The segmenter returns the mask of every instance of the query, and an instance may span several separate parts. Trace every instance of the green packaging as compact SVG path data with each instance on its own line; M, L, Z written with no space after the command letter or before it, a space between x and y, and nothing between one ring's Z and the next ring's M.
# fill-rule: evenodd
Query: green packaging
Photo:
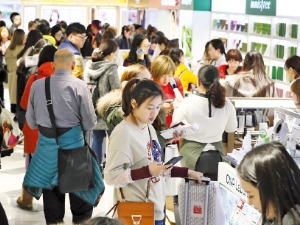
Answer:
M278 67L277 70L277 79L283 81L283 69L284 71L283 67Z
M277 67L276 66L272 66L272 79L275 80L277 79Z

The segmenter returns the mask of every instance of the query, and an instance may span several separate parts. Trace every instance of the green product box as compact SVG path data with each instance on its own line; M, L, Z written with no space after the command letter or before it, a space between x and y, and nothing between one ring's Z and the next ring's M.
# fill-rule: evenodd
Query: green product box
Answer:
M283 69L284 71L283 67L278 67L277 70L277 79L283 81Z
M267 49L268 45L269 44L262 43L262 52L261 50L262 55L264 55Z
M272 79L275 80L277 79L277 67L276 66L272 66Z

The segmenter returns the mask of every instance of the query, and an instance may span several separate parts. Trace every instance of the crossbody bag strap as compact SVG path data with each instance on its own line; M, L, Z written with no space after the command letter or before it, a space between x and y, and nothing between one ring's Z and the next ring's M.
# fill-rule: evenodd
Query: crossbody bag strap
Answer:
M50 88L50 77L46 77L48 78L45 78L45 89L46 99L46 103L50 118L51 124L52 122L52 127L54 130L57 144L58 144L58 140L56 132L57 126L56 128L55 119L53 108L51 97Z
M146 202L148 202L148 200L150 189L150 180L148 177L147 185L146 198ZM152 137L149 126L148 125L148 129L150 138L150 147L152 153L153 146ZM119 189L121 196L122 200L125 201L125 197L123 192L121 187L120 189L119 187Z

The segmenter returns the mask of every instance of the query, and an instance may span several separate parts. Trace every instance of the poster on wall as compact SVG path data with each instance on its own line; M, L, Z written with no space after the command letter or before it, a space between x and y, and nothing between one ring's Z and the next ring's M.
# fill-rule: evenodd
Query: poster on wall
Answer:
M24 15L27 15L25 16L24 17L24 18L22 22L23 22L23 24L27 25L30 21L34 21L36 18L36 7L32 6L24 6ZM28 31L28 26L24 26L24 30L26 34Z
M21 16L21 4L0 4L0 10L2 13L2 18L0 18L0 20L3 20L6 24L7 27L10 27L12 23L11 24L10 18L10 14L13 12L18 12ZM22 24L20 28L24 27L23 26L23 24Z
M180 37L181 41L180 46L184 52L186 58L191 59L192 57L192 33L193 21L189 18L191 17L190 15L191 11L189 10L181 10L180 13L180 21L181 33Z
M178 38L179 36L179 16L178 11L180 10L170 10L170 38Z
M129 9L128 12L128 24L133 24L133 23L137 24L138 23L138 19L139 15L137 14L139 14L137 9Z
M115 26L117 25L116 16L117 18L117 13L115 8L99 8L98 11L98 17L94 19L97 19L101 21L102 25L105 23L109 23L110 25Z
M78 22L84 25L85 25L86 21L85 19L86 17L86 9L81 7L52 7L48 6L50 7L42 7L41 13L41 17L49 22L51 27L57 24L61 21L65 21L68 25L69 24L73 22Z

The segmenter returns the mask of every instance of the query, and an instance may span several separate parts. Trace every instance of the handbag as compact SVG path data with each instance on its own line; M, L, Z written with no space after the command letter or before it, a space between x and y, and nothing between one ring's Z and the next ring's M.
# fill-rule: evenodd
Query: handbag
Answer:
M17 124L14 120L14 116L11 112L4 108L1 109L0 120L2 129L0 133L1 133L2 138L0 139L2 140L1 145L1 157L10 156L14 151L14 147L19 143L20 139L20 131ZM0 99L1 104L3 104Z
M149 201L148 202L148 198L150 187L150 179L148 179L147 188L146 201L144 202L134 202L126 201L123 193L122 188L119 188L121 194L122 200L123 201L118 201L109 211L106 215L107 216L114 209L112 217L114 217L116 211L117 211L118 217L118 218L122 224L126 224L131 225L131 224L138 225L154 225L154 203Z
M112 218L113 217L114 217L116 211L117 211L118 217L121 223L131 225L131 224L136 225L154 225L155 222L154 217L154 203L149 201L148 200L149 193L150 189L150 180L149 178L147 184L146 201L144 202L136 202L126 201L121 187L119 190L121 195L122 201L117 201L117 202L109 211L106 215L106 216L113 210ZM152 138L150 132L149 127L148 127L150 138L151 150L153 147Z
M58 181L59 191L62 193L67 193L88 190L95 187L95 182L94 173L92 165L92 155L95 153L90 149L85 140L85 145L82 147L71 149L58 149ZM57 134L55 120L51 98L50 89L50 76L45 81L45 87L47 107L49 112L51 122L55 133L57 145L58 145L58 138Z

